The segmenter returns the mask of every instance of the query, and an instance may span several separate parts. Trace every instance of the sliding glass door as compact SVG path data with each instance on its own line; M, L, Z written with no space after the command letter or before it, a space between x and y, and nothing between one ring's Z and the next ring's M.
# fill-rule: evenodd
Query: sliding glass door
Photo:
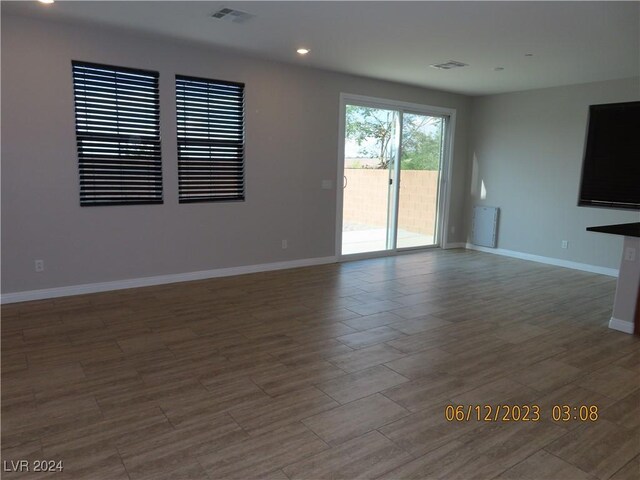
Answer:
M341 255L363 254L437 245L439 240L438 221L439 216L441 172L443 163L447 121L445 116L418 113L400 108L384 108L364 103L346 103L344 113L344 144Z
M343 205L342 254L350 254L389 250L394 248L395 195L394 180L398 154L399 112L385 109L347 105L346 110L346 138L343 181L344 195Z
M410 113L403 114L399 193L399 203L397 229L397 248L405 248L437 245L437 230L439 186L443 149L444 118Z

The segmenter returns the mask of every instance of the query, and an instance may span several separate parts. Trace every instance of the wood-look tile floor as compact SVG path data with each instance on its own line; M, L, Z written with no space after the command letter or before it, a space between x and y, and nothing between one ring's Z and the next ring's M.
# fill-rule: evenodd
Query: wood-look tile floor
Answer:
M418 254L2 306L2 457L5 471L12 460L63 460L64 472L47 474L3 472L5 478L170 479L350 479L354 478L623 480L640 478L640 338L607 329L616 284L613 278L475 252L434 250ZM443 409L448 405L540 405L542 421L526 423L446 422ZM552 405L597 405L600 417L594 422L553 422Z

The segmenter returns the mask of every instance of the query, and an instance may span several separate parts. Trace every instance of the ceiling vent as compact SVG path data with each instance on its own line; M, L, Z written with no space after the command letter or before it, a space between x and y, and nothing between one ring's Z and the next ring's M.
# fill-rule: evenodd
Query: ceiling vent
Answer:
M249 20L254 17L254 15L241 11L225 7L212 14L211 17L220 20L230 21L234 23L243 23Z
M447 70L455 68L465 67L469 65L461 62L451 60L451 61L444 63L438 64L434 64L430 65L430 67L443 70Z

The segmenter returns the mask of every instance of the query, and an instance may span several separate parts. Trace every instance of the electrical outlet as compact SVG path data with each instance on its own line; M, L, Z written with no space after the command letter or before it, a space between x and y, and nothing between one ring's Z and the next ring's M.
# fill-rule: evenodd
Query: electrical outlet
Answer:
M288 241L289 240L283 239L281 243L282 249L287 249L288 247Z
M563 240L561 244L561 248L564 249L568 249L568 242L567 240Z
M34 261L35 272L43 272L44 270L44 261L40 259L38 259Z
M628 247L625 249L625 253L624 257L625 261L627 261L634 262L636 257L636 249L632 247Z

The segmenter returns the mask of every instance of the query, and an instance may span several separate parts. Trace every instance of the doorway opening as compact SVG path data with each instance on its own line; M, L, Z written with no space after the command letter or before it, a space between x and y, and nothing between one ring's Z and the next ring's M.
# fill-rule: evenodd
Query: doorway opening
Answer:
M341 141L339 173L342 186L338 193L338 231L337 246L340 256L377 256L405 250L440 246L446 233L442 231L444 223L452 136L451 129L455 119L455 111L451 110L347 95L341 97Z

